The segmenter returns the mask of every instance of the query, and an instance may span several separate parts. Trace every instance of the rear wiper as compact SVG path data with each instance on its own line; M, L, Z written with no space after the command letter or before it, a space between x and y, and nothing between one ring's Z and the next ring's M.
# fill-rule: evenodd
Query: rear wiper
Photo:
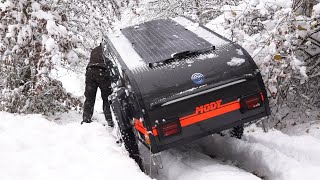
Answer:
M188 51L178 52L171 54L171 58L176 58L186 56L192 54L192 51L186 50Z
M215 50L215 46L212 46L208 48L195 50L191 51L189 50L181 52L178 52L171 54L171 58L179 58L184 57L190 55L199 54L214 50Z
M151 63L149 63L149 67L152 68L156 67L163 64L167 64L175 60L176 59L177 59L192 55L200 54L215 50L215 46L211 46L211 47L203 49L193 50L192 51L188 50L180 52L178 52L171 54L171 58L165 59L159 62Z

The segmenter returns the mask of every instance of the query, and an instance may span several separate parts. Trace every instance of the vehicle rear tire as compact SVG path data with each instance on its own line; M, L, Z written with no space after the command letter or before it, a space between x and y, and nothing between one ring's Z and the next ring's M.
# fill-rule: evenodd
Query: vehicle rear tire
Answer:
M123 143L125 147L129 154L129 157L135 160L135 161L143 172L144 172L141 156L140 155L138 146L136 138L132 127L124 127L122 122L129 118L125 115L123 108L121 108L121 103L120 105L119 101L113 104L111 109L114 116L113 120L115 125L114 127L117 132L117 136L120 136L118 140L117 139L117 143Z
M230 133L231 137L235 137L239 139L241 139L244 131L244 125L240 125L235 127L230 131Z
M125 130L123 130L120 128L119 128L120 130L121 138L124 145L129 154L129 157L135 160L135 161L138 165L140 168L142 172L144 172L142 160L140 155L139 150L135 136L132 128L129 128Z

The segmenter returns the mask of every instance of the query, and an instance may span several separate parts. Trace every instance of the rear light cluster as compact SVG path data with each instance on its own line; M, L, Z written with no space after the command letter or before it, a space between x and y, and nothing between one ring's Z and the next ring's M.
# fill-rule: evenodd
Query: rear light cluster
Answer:
M246 105L248 109L253 109L261 106L261 101L259 96L254 96L256 97L252 97L245 100Z
M169 123L171 124L167 124L162 127L162 130L163 134L165 137L170 136L174 134L177 134L179 132L178 125L177 123Z
M158 130L159 130L160 137L165 138L171 136L176 135L181 133L181 128L180 121L178 120L174 120L176 121L171 121L161 124L160 125Z
M261 107L263 104L264 98L263 93L258 93L260 94L255 94L247 96L241 98L241 111L243 112L254 109Z

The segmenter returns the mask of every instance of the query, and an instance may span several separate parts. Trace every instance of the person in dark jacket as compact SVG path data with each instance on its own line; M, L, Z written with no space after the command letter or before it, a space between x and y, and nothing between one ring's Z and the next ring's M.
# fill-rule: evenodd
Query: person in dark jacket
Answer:
M111 64L109 59L104 60L102 53L102 49L101 44L95 48L91 51L90 60L88 64L86 69L85 90L85 99L83 113L83 120L80 124L92 122L91 118L92 118L96 96L97 88L100 87L101 94L103 101L103 111L107 122L110 127L113 127L113 123L111 114L108 100L108 96L112 93L111 86Z
M109 106L108 97L112 92L111 87L112 77L112 62L108 59L104 60L102 53L102 49L101 45L92 50L89 63L86 69L86 77L85 98L83 114L83 120L80 124L92 122L91 118L92 118L94 107L97 89L99 87L101 91L101 95L103 100L103 111L109 127L113 127L114 125L111 115ZM142 160L139 155L139 151L134 134L132 128L122 131L123 139L128 142L125 143L125 147L129 153L129 156L135 160L139 166L142 171L144 170Z

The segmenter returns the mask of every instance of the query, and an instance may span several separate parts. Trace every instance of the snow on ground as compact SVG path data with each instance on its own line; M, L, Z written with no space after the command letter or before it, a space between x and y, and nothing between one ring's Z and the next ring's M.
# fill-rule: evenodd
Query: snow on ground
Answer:
M116 139L112 134L112 130L97 122L89 124L80 125L81 115L75 112L61 114L48 118L38 115L15 115L0 111L0 177L4 180L11 180L22 179L26 180L59 179L123 179L130 177L132 179L150 179L147 175L143 174L133 160L129 158L124 148L115 143ZM320 150L319 121L314 121L312 135L306 132L298 136L288 135L276 130L271 130L267 133L254 126L247 128L242 140L216 135L207 137L189 145L168 150L161 153L164 169L158 169L158 174L153 176L160 180L217 179L225 180L232 179L265 179L276 180L317 179L320 168L320 161L319 154ZM95 120L103 121L103 114L95 114Z
M318 110L314 110L312 111L308 111L305 113L297 112L290 114L290 116L286 123L287 126L281 129L282 132L289 135L290 136L311 136L317 139L320 139L320 111Z
M319 154L320 150L320 139L318 139L309 135L297 136L290 136L276 130L272 130L268 133L264 133L255 127L248 128L242 140L228 137L222 137L218 135L214 135L201 140L200 146L203 148L205 153L210 155L215 156L219 159L226 161L231 161L236 165L246 170L266 179L276 180L317 179L320 168Z
M283 132L289 135L309 135L318 139L320 139L320 124L319 120L317 121L311 121L299 124L297 124L288 128L283 129L282 132Z
M80 125L81 115L75 112L71 112L57 115L48 119L40 115L16 115L4 112L0 112L1 121L0 122L0 177L4 180L13 180L22 179L26 180L59 179L65 180L75 179L79 180L84 179L124 179L130 177L130 179L150 179L147 175L143 174L133 160L129 158L124 148L115 143L116 139L112 134L110 129L97 122L89 124ZM201 179L215 178L216 179L260 179L255 176L238 168L231 164L224 163L219 160L215 160L204 154L194 151L188 151L188 149L178 150L173 150L163 152L163 160L164 168L159 171L158 179L166 179L171 180L182 179L187 180L192 178ZM95 119L102 120L103 116L97 113Z
M160 168L158 178L160 180L168 179L166 180L206 180L210 179L219 180L230 180L228 179L237 180L256 180L261 179L256 176L250 173L238 168L231 164L226 163L216 159L214 159L204 154L194 150L191 147L191 151L186 145L187 148L181 149L174 149L163 152L162 155L163 169Z
M126 178L141 180L150 178L141 172L139 168L132 159L129 158L124 148L119 146L115 142L115 138L110 134L111 130L103 126L99 123L95 123L80 125L80 115L75 113L64 114L60 117L69 119L68 123L58 123L50 121L40 115L15 115L3 112L0 112L1 119L0 124L0 180L54 180L58 179L65 180L82 180L92 179L96 180L115 179L128 179ZM56 119L60 122L68 119Z

